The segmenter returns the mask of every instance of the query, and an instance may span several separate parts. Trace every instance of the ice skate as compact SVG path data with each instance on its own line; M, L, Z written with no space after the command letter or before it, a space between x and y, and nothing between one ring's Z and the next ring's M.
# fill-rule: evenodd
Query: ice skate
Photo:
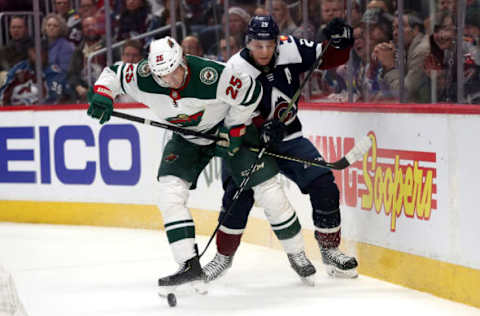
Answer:
M200 257L196 256L183 263L178 271L174 274L159 279L157 284L161 287L166 286L177 286L181 284L194 281L203 279L203 273L200 265L199 258Z
M317 271L311 262L307 257L304 251L294 254L287 254L289 262L291 266L294 270L300 277L305 284L312 286L314 286L314 275Z
M223 255L217 252L215 256L208 264L203 267L203 271L206 283L212 281L220 277L226 273L228 269L232 266L233 256L229 256Z
M325 264L327 273L332 277L343 278L357 278L358 274L356 269L358 265L356 258L345 254L337 248L321 248L322 261Z
M159 296L167 299L169 305L173 307L177 305L177 295L199 294L204 295L208 293L205 285L203 272L199 262L199 258L198 255L183 263L178 271L174 274L159 279L158 284L160 288Z

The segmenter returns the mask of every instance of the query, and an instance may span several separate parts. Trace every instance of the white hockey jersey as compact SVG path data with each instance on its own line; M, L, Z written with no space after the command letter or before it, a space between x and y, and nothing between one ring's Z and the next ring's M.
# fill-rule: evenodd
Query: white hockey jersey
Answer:
M110 90L113 99L120 94L127 94L139 102L148 106L160 119L164 123L201 132L211 132L222 120L227 127L250 123L252 114L262 97L263 91L260 83L248 76L222 64L208 59L187 55L186 59L189 71L185 84L179 89L172 89L162 86L150 72L147 60L144 60L137 64L120 63L114 66L105 68L95 84L95 88L106 89ZM192 142L201 145L212 143L212 141L192 136L182 136Z

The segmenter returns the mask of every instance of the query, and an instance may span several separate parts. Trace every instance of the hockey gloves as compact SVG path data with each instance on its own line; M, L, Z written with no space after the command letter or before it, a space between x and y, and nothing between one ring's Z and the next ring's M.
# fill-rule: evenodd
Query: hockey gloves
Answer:
M224 126L221 126L219 132L218 136L224 139L216 142L215 155L220 157L225 158L233 157L239 150L242 143L242 139L246 132L246 125L240 125L234 126L229 129Z
M286 132L286 125L280 121L276 119L270 121L266 121L260 129L260 137L261 145L268 148L275 148L275 145L281 142L285 136Z
M86 113L93 118L96 118L100 120L100 124L103 124L109 120L113 111L113 99L111 90L106 87L102 86L94 86L94 89L90 88L87 98L90 105Z
M354 42L353 31L352 27L346 24L342 19L338 18L333 18L335 19L331 20L323 30L325 37L330 41L330 45L337 49L343 49L348 48L353 46Z

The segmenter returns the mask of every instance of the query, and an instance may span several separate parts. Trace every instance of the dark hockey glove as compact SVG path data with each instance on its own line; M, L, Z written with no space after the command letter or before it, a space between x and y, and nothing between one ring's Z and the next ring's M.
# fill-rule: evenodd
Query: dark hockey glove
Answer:
M246 125L240 125L234 126L229 129L224 126L220 127L218 136L224 139L216 142L215 155L225 158L233 157L239 150L242 144L243 137L246 132Z
M93 118L96 118L100 120L100 124L103 124L109 120L113 111L113 101L112 94L111 90L106 87L102 86L95 86L94 89L90 88L87 97L89 103L89 107L86 113Z
M354 42L353 31L352 27L345 23L342 19L338 18L333 18L335 19L331 20L323 30L325 36L330 42L333 47L337 49L343 49L348 48L353 46Z
M281 142L285 136L286 132L286 125L280 121L276 119L270 121L266 121L260 129L260 139L261 145L270 148L274 148L276 144Z

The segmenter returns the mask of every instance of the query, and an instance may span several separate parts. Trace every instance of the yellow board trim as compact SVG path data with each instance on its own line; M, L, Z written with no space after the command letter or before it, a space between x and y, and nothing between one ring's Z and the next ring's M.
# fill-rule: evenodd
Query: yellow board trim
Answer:
M359 268L359 273L410 288L430 293L437 296L480 308L480 270L469 268L364 243L342 240L342 248L348 248L350 253L355 253L360 263ZM41 223L75 225L109 226L150 229L163 229L163 221L161 215L156 206L150 205L93 203L47 202L19 201L0 201L0 222ZM279 249L280 245L271 230L266 220L251 217L242 240L254 244ZM197 234L204 235L211 235L217 223L218 212L192 209L192 215L195 221ZM304 228L303 232L305 239L306 249L312 259L319 259L320 255L312 231Z

